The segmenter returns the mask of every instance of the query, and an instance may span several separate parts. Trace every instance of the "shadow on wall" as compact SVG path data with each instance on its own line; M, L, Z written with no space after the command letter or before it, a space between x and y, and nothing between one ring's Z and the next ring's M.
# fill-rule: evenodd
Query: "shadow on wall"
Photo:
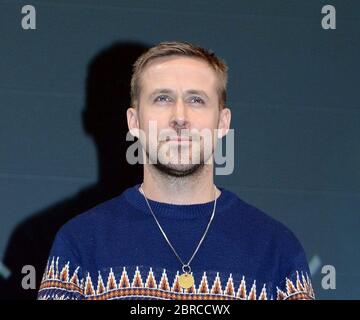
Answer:
M126 110L130 104L130 84L132 65L138 56L145 51L148 47L142 44L130 43L116 43L102 51L94 57L88 66L85 109L82 115L83 127L87 135L92 137L96 146L98 161L98 180L96 184L85 188L75 195L39 212L30 214L30 218L20 224L15 230L11 236L7 246L4 258L4 264L10 269L12 274L9 279L0 283L0 299L36 299L38 290L24 290L21 285L22 279L25 275L21 273L23 265L33 265L36 270L36 281L38 289L46 264L49 252L56 233L63 224L75 216L103 202L120 194L127 188L141 182L143 170L141 165L129 165L126 160L126 149L133 142L127 142L125 138L128 131L126 116Z

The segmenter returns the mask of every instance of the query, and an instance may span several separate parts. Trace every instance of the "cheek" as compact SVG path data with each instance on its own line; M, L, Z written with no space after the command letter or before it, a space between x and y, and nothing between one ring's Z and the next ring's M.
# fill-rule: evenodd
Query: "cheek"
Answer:
M209 118L204 121L201 122L201 126L198 128L201 130L202 142L202 146L205 148L209 148L211 149L215 147L218 134L218 119L217 115L212 116L214 117Z
M159 138L159 137L161 130L166 129L164 130L168 129L168 126L160 120L155 118L148 118L148 119L144 121L140 121L139 126L140 126L140 130L146 138L149 144L156 144Z
M216 126L217 125L217 121L219 117L219 111L217 110L217 106L209 106L207 110L204 110L203 114L199 115L196 115L196 118L193 119L199 123L202 123L203 127L212 128Z
M212 117L211 117L200 119L197 122L197 126L199 129L203 129L214 130L218 128L218 117L214 116Z
M166 127L167 123L168 124L166 116L157 112L144 112L139 114L139 125L144 129L149 127L150 126L150 122L155 123L156 123L157 127Z

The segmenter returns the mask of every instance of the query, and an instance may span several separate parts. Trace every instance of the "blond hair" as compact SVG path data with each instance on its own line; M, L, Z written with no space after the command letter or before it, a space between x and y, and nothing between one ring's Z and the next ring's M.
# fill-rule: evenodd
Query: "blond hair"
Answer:
M163 42L151 48L140 56L133 65L133 72L131 80L131 100L132 106L136 107L138 104L140 93L140 78L146 66L152 61L157 58L175 56L183 56L197 58L202 60L209 64L209 66L213 68L218 78L218 92L220 109L224 108L226 103L227 70L228 70L226 63L212 52L201 47L185 42L171 41L173 42Z

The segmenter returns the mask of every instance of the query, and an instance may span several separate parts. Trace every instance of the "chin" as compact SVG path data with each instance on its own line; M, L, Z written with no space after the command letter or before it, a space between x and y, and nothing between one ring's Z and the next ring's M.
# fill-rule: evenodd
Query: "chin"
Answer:
M184 177L189 176L195 174L198 170L204 166L204 164L203 163L195 164L188 164L184 165L180 164L170 164L172 163L166 164L162 164L161 162L157 162L159 163L153 165L159 170L159 171L170 176L179 177Z

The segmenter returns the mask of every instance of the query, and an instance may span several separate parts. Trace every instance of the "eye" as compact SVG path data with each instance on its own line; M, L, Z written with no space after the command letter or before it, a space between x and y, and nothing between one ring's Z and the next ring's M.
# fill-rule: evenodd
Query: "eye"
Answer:
M171 102L171 97L170 97L166 95L161 95L157 97L156 97L154 101L154 102L158 102L162 103L167 102Z
M197 96L192 97L190 99L190 103L199 104L203 104L205 103L203 99Z

